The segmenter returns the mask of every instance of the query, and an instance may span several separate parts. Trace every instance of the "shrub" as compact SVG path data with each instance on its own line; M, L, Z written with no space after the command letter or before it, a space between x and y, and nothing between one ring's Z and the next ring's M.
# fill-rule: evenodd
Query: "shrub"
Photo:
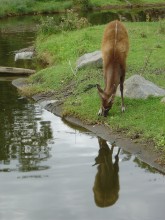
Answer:
M81 8L82 10L86 11L92 8L92 6L90 2L90 0L73 0L73 5L74 5Z
M72 10L67 10L67 13L63 16L61 18L58 22L52 17L47 16L47 18L45 19L42 18L41 21L41 23L39 27L39 32L46 34L56 33L64 31L69 31L79 29L81 29L90 25L87 19L83 17L79 18L78 14L76 13Z
M72 30L81 29L90 25L87 19L83 17L79 18L79 15L72 10L67 10L67 14L66 15L62 17L62 20L60 24L60 29L63 30L68 31Z
M46 18L41 18L39 27L38 29L39 33L48 34L55 33L59 32L59 27L56 22L54 18L54 17L47 16Z

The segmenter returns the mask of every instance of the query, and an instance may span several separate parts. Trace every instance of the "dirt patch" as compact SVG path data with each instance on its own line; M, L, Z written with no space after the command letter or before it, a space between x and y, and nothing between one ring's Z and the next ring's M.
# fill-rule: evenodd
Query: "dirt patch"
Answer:
M130 153L131 153L137 157L142 161L153 167L159 171L165 174L165 165L160 163L161 153L156 152L152 149L154 149L153 144L152 142L144 143L136 143L139 138L139 134L136 135L130 139L127 138L122 131L119 131L115 132L109 127L105 125L96 124L94 125L88 125L86 124L82 121L74 117L68 116L63 117L62 113L63 111L63 102L56 100L54 100L54 93L52 92L48 92L50 93L46 93L38 94L32 97L35 101L39 103L47 110L60 117L62 117L66 124L67 123L71 123L75 125L86 129L92 132L96 135L102 138L111 142L115 142L117 146L121 147L124 150ZM13 81L12 84L21 90L22 87L26 85L26 81L23 77L22 79L18 79Z

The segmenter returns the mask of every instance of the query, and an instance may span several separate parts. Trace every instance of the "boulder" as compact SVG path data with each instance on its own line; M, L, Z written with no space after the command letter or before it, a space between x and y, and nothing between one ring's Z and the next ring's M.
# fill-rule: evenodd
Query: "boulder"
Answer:
M134 75L125 81L124 86L124 96L127 97L137 99L145 99L149 97L150 96L164 96L165 94L165 90L159 87L153 83L147 80L143 77L139 75ZM116 95L120 96L120 91L118 87L117 93Z
M165 103L165 98L164 96L161 100L162 103Z
M15 62L20 59L24 59L22 60L28 59L32 59L34 55L35 50L34 47L31 46L31 47L21 49L17 51L15 51L15 57L14 58Z
M15 62L20 59L24 59L22 60L28 59L32 59L33 56L33 52L19 52L21 53L16 53L15 56L14 60Z
M102 56L101 51L96 51L94 52L85 54L78 59L77 62L77 69L81 69L87 66L93 65L99 68L103 67L102 66Z

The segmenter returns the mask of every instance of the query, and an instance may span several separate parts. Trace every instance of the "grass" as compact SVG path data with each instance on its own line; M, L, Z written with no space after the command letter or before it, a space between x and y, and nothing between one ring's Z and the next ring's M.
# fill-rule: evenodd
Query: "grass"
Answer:
M128 4L128 2L132 4L144 4L149 2L150 3L159 3L163 2L164 4L163 0L158 0L160 1L154 0L127 0L129 1L121 0L109 0L111 1L103 0L99 1L101 0L90 0L91 4L96 6L100 6L113 5L124 5Z
M28 80L31 85L30 87L24 88L25 93L31 95L35 93L55 90L57 98L64 99L63 115L73 115L81 119L87 123L106 123L115 130L124 132L131 137L137 134L144 140L150 140L154 141L156 148L163 151L165 156L165 105L160 102L161 98L155 98L151 97L146 100L125 99L126 109L125 113L121 115L120 106L121 99L116 96L114 105L107 118L98 118L97 114L100 104L100 100L95 87L92 86L98 83L103 84L102 70L91 67L78 71L76 75L74 75L69 64L69 61L74 69L77 58L85 53L94 51L100 49L101 39L105 25L95 26L76 31L68 32L64 32L59 34L47 35L39 35L36 42L36 47L39 59L47 60L49 67L31 76ZM130 39L130 50L127 62L127 78L136 73L141 75L165 89L165 69L164 60L165 48L164 44L165 40L165 36L159 22L131 23L125 23L128 30ZM64 98L68 91L73 94Z
M6 16L26 14L32 13L36 14L41 13L47 13L65 11L63 10L69 9L74 7L74 4L72 0L1 0L0 15L0 17ZM90 2L92 6L96 6L115 5L126 5L127 3L123 0L122 1L118 0L113 0L109 1L105 0L89 0L89 4ZM164 3L164 0L139 0L141 1L135 0L129 0L129 2L133 4L136 3L146 4L151 3Z
M101 0L90 0L91 4L95 6L99 6L112 5L118 5L125 4L124 0L123 2L119 0L113 0L109 1L105 0L99 1Z
M71 7L72 3L72 0L62 0L64 1L56 0L49 0L45 1L35 0L1 0L0 15L0 17L13 15L17 15L24 14L33 13L35 14L48 12L50 13L56 11L61 11Z

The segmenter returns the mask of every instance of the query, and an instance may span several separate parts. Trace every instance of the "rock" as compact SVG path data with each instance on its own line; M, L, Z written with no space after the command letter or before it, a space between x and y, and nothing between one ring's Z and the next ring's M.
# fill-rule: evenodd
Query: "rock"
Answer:
M124 95L125 97L134 98L145 99L150 96L164 96L165 94L165 90L159 87L153 83L147 80L143 77L139 75L134 75L130 77L130 78L125 81L124 86ZM120 96L120 91L118 87L117 93L116 95Z
M14 57L15 62L20 59L32 59L35 51L34 47L31 46L31 47L21 49L17 51L15 51L15 59Z
M102 66L102 56L101 51L96 51L94 52L85 54L78 59L77 62L77 69L81 69L87 66L93 65L99 68L103 67Z
M32 52L18 52L20 53L16 53L15 56L14 60L15 62L20 59L24 59L22 60L27 59L32 59L34 53Z
M44 108L48 107L47 106L55 103L59 101L57 100L45 100L38 103Z
M165 98L164 96L161 100L162 103L165 103Z
M35 50L34 46L30 46L26 48L23 48L19 50L14 51L14 53L27 52L35 52Z
M16 88L20 89L25 86L27 85L26 78L18 78L12 81L12 86L13 84Z

